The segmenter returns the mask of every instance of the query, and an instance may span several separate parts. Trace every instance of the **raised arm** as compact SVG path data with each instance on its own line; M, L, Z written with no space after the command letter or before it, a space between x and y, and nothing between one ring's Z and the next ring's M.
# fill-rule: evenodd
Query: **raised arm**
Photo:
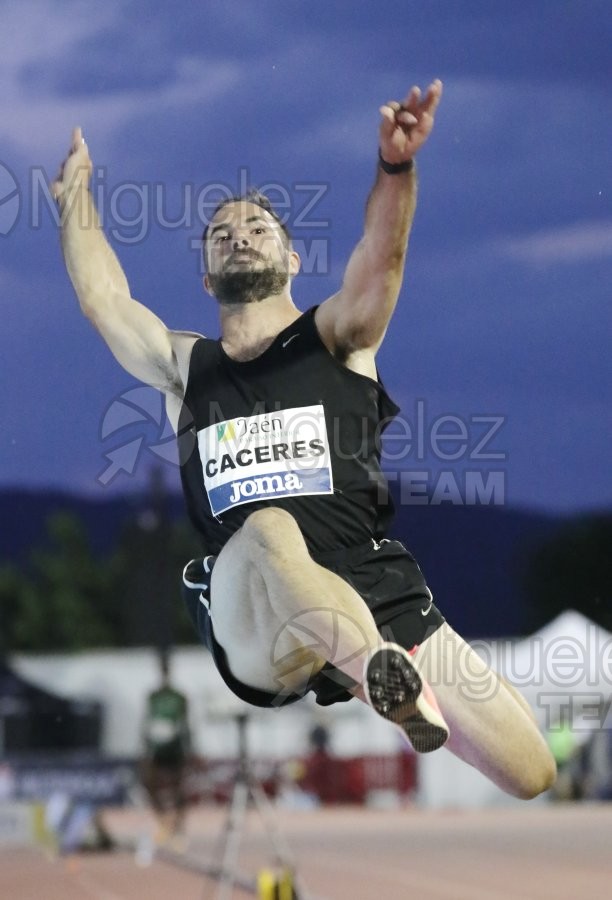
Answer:
M183 387L176 351L181 335L171 333L157 316L131 296L128 282L117 258L104 236L89 188L92 164L80 127L73 131L71 148L52 187L61 212L61 240L66 266L83 312L99 332L120 364L133 376L168 393L181 396ZM182 341L193 342L196 336L183 335Z
M429 86L423 98L419 87L413 87L402 102L391 101L380 108L382 118L379 133L380 154L376 180L367 202L363 236L350 257L340 291L323 303L317 311L317 324L322 337L331 351L345 358L363 351L375 352L380 345L397 301L402 281L409 235L416 206L417 184L414 156L428 138L433 126L435 112L441 96L442 84L437 79Z

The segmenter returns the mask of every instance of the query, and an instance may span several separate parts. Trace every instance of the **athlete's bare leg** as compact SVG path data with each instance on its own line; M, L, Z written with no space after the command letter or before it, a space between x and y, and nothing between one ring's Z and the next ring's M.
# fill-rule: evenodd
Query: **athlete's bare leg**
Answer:
M230 668L235 677L249 685L270 691L298 689L329 660L356 682L361 682L367 656L383 642L371 613L361 597L340 577L319 565L311 558L300 530L292 516L279 508L268 508L254 512L226 544L215 563L211 584L211 616L216 639L225 650Z
M453 753L482 772L506 792L525 799L530 799L553 785L556 775L555 762L537 726L534 716L524 698L513 688L505 683L446 622L418 648L414 660L433 690L442 713L450 728L450 737L446 745Z
M216 638L225 650L232 673L242 682L271 692L298 689L329 660L358 683L362 682L367 658L383 642L370 612L360 596L343 579L312 561L296 521L281 509L269 508L253 513L242 528L228 542L217 559L212 578L212 620ZM549 787L554 779L554 763L534 722L499 679L446 624L420 647L413 660L432 685L438 704L452 731L448 747L464 760L478 768L503 789L520 797L532 797ZM363 691L357 686L355 693L363 699Z

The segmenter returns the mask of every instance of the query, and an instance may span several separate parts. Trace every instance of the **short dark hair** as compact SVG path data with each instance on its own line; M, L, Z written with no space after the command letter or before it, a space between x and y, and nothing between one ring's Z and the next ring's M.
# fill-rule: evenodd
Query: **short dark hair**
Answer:
M292 240L290 232L286 224L274 209L269 198L264 194L260 192L256 189L252 188L242 195L235 195L221 200L213 212L202 234L202 256L205 267L206 265L206 244L208 237L208 232L212 220L221 209L228 205L241 202L248 202L258 206L271 215L274 220L278 223L285 239L286 244L289 248Z

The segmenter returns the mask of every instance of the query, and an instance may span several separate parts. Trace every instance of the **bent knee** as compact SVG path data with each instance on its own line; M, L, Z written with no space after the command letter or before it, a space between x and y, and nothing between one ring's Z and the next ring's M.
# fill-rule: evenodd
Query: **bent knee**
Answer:
M548 790L554 785L557 774L556 762L548 751L539 755L537 761L533 761L531 765L525 768L513 793L520 799L531 800Z
M296 545L306 546L301 532L295 518L285 510L277 507L265 507L252 513L246 520L241 529L242 538L252 550L281 551L289 545L294 552Z

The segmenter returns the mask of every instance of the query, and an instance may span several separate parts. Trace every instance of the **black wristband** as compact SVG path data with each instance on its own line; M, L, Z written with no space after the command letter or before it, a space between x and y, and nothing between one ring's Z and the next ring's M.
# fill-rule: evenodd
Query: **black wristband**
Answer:
M378 162L380 167L386 174L393 175L411 171L414 166L414 161L412 158L406 161L400 163L394 164L388 162L384 159L379 148L378 155Z

